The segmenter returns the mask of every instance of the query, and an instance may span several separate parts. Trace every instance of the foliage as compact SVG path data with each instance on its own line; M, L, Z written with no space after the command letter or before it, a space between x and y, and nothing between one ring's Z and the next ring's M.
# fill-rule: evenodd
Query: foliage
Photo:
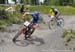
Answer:
M75 30L69 29L71 30L64 30L62 37L64 40L65 38L65 42L68 43L72 41L74 38L75 40Z
M71 5L72 6L73 5L73 1L75 0L58 0L60 1L60 5Z
M5 9L1 10L0 11L0 19L7 19L8 15L6 14L8 13L3 10Z
M16 11L12 13L13 12L7 12L6 13L5 8L8 8L4 6L0 6L1 10L0 8L0 27L9 25L10 24L17 23L18 24L22 22L21 15L16 9Z
M4 2L4 0L0 0L0 4L3 4Z
M22 17L21 19L22 14L20 13L20 9L21 5L17 5L19 4L15 5L12 5L12 7L16 10L12 13L13 12L7 12L4 10L10 6L5 6L1 5L0 8L1 8L0 11L0 16L3 16L4 14L5 18L0 17L3 19L0 19L0 27L4 28L1 26L5 26L13 24L19 24L23 22ZM27 16L26 20L30 20L31 18L31 16Z
M44 0L44 5L56 5L60 6L58 5L62 6L66 6L67 5L71 6L75 6L75 0ZM22 1L19 3L23 4L21 3L28 5L28 4L31 5L39 5L39 0L21 0ZM4 0L0 0L0 4L2 4L6 2ZM16 0L12 0L16 3L17 3ZM8 3L8 0L7 1Z

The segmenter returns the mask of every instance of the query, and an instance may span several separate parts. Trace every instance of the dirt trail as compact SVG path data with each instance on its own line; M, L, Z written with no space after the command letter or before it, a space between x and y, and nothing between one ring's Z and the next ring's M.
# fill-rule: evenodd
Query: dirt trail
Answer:
M22 39L22 40L17 42L17 44L15 44L12 42L12 38L14 37L17 32L17 31L20 27L20 25L13 24L13 25L7 28L9 32L0 32L0 52L2 51L3 52L66 52L64 51L69 52L74 52L69 48L72 47L74 45L75 45L74 41L73 43L70 43L70 46L65 46L62 38L61 37L63 30L63 29L67 28L65 29L72 29L70 28L75 29L75 16L60 16L64 18L65 24L63 28L59 28L59 27L53 30L50 30L48 27L48 23L49 19L48 15L43 15L42 13L43 18L46 23L46 25L45 26L41 26L40 30L39 28L36 29L32 36L32 41L29 41L27 42L21 38L25 38L22 36L18 38ZM12 31L13 29L13 33Z

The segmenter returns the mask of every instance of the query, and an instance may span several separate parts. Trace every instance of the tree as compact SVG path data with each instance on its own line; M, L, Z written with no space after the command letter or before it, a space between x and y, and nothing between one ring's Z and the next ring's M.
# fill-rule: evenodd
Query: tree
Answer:
M59 0L60 5L73 5L73 0Z
M31 4L31 0L21 0L21 3L25 4L28 5L26 4Z
M12 0L16 3L15 4L17 3L16 0Z
M48 5L49 3L48 2L50 1L46 0L44 1L44 5Z
M8 5L8 0L6 0L7 2Z
M39 4L39 0L31 0L31 4L34 5L38 5Z
M5 0L0 0L0 4L4 4L5 2Z

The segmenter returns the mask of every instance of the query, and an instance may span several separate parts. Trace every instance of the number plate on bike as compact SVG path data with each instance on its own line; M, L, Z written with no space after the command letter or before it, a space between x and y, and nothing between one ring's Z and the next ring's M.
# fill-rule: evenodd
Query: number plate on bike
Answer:
M26 26L29 26L30 23L27 21L23 24Z

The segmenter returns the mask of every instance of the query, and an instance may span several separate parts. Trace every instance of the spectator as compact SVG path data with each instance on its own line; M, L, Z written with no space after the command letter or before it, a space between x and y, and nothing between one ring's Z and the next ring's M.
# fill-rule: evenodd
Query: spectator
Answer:
M20 11L23 15L25 10L24 11L24 6L23 4L20 10Z

